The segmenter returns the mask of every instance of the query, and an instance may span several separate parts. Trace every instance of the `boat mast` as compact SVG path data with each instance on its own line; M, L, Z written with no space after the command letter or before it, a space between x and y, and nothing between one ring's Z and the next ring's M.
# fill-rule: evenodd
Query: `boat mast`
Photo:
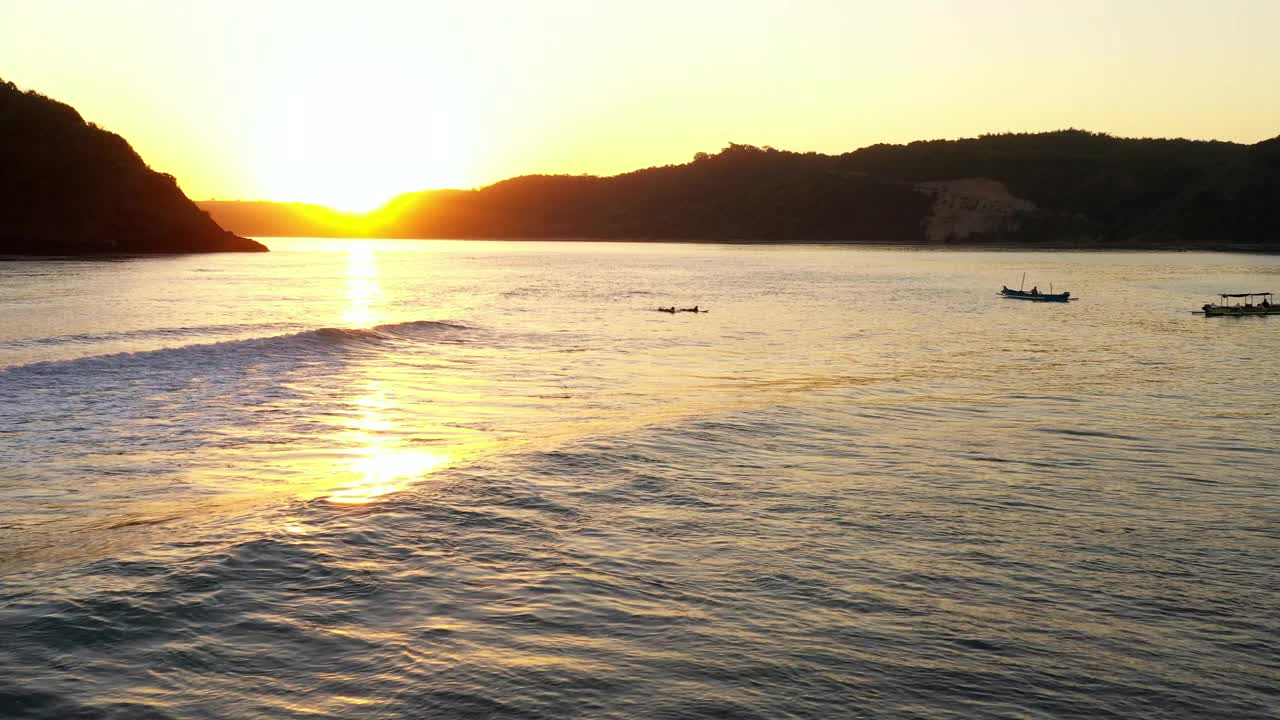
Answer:
M1025 270L1022 276L1022 282L1021 280L1019 291L1023 291L1025 284L1025 274L1026 276Z

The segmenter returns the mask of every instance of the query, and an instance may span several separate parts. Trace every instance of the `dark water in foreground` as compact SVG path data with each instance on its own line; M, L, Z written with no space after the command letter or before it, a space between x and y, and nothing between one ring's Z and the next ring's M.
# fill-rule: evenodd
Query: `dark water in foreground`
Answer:
M1280 289L1280 259L1239 255L925 252L837 248L475 243L275 243L269 257L188 257L119 262L0 262L0 718L398 718L968 717L1273 718L1280 706L1280 453L1276 422L1280 318L1200 318L1187 313L1218 291ZM1022 274L1084 298L1064 307L993 297ZM709 306L709 314L660 315L649 308L668 304Z

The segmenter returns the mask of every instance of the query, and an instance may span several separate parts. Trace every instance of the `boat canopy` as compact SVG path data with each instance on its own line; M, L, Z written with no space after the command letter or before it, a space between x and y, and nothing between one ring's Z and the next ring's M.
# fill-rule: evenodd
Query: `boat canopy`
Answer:
M1274 294L1270 292L1258 292L1256 293L1220 293L1219 296L1225 298L1235 298L1259 296L1270 296Z

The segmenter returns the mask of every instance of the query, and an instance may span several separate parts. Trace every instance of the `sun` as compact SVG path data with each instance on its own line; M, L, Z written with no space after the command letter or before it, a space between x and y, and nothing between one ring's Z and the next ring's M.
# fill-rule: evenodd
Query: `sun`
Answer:
M449 171L450 159L445 153L437 154L420 145L410 148L389 148L393 140L361 139L327 136L316 130L314 136L285 139L276 144L272 152L262 156L262 166L257 173L263 196L267 199L313 203L350 213L367 213L379 208L399 194L443 187L457 187L456 174Z
M470 165L465 149L473 141L460 119L443 107L435 107L431 98L370 82L352 83L322 84L303 82L265 103L261 109L252 171L261 199L315 203L355 214L375 210L399 194L429 189L466 187Z
M393 189L380 182L359 183L355 182L334 182L322 187L316 187L310 191L301 191L296 193L302 201L323 205L333 209L352 214L365 214L373 212L387 203L394 196L405 189Z

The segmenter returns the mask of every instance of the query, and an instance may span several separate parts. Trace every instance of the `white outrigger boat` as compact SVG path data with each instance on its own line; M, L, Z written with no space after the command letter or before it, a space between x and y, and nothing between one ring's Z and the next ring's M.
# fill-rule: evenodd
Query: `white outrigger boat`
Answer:
M1257 292L1255 293L1220 293L1218 297L1222 300L1219 304L1207 303L1198 311L1193 311L1193 314L1201 314L1207 316L1239 316L1280 315L1280 309L1273 301L1273 292ZM1237 299L1236 304L1229 304L1231 299ZM1254 303L1254 298L1260 298L1259 302ZM1238 300L1243 299L1243 304Z

